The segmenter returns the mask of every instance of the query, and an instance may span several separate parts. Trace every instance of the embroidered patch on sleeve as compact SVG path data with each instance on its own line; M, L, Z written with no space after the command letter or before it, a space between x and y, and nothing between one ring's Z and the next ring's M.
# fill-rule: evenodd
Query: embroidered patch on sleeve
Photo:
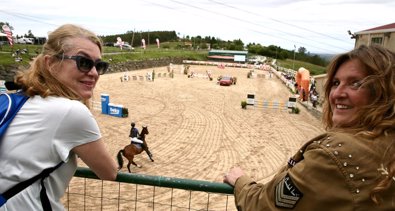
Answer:
M303 197L303 193L299 190L293 182L290 176L287 174L277 185L275 189L275 205L278 207L286 208L290 208L290 209L294 208L298 201Z
M290 167L290 168L296 165L296 161L292 158L290 158L288 162L288 167Z

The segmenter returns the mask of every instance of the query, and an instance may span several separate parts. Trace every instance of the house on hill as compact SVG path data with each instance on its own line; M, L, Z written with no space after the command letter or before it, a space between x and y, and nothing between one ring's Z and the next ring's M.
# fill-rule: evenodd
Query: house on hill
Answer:
M211 60L219 61L234 62L238 62L245 63L247 60L248 51L241 51L223 50L217 50L213 49L208 52L208 58Z
M360 31L353 34L350 31L349 33L352 39L355 39L355 48L360 47L358 46L365 45L378 44L383 46L395 52L395 23L385 25L376 27ZM313 76L316 82L316 88L320 95L320 100L323 100L324 89L324 85L327 79L326 74L319 75Z
M353 33L351 38L352 38L356 39L355 44L355 48L359 47L359 46L364 44L365 45L378 44L383 46L390 50L395 51L395 23L385 25L376 27Z

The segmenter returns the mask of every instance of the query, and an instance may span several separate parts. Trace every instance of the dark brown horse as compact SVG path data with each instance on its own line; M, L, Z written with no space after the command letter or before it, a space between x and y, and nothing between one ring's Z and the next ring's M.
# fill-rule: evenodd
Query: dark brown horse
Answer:
M135 165L136 167L141 168L142 166L137 164L133 161L134 157L134 156L139 154L143 151L146 151L151 161L154 162L151 152L148 149L147 145L145 141L145 136L149 134L147 126L143 126L141 132L138 136L138 139L144 142L143 144L136 143L132 143L124 147L124 149L120 150L117 155L117 158L119 166L118 170L122 169L123 165L123 160L122 155L129 160L128 161L127 167L129 172L131 172L130 167L131 164Z

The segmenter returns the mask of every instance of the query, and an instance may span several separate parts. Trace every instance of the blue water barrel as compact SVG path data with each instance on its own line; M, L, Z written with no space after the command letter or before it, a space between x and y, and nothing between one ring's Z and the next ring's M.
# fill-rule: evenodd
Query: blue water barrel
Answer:
M121 105L117 105L110 103L108 105L108 114L112 116L121 117L122 117L122 110L123 106Z
M109 95L107 94L101 94L101 100L102 114L109 114L109 110L108 105L110 102Z

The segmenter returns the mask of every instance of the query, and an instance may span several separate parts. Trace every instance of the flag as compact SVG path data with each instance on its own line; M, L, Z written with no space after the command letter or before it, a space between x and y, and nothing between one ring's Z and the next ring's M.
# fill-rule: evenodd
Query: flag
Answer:
M160 42L159 38L156 38L157 47L160 48Z
M117 43L119 46L122 51L122 48L124 43L121 38L122 37L117 37Z
M14 46L13 45L12 33L8 25L3 25L2 28L7 36L10 46Z
M144 38L141 40L142 46L143 47L141 48L146 49L145 39Z

